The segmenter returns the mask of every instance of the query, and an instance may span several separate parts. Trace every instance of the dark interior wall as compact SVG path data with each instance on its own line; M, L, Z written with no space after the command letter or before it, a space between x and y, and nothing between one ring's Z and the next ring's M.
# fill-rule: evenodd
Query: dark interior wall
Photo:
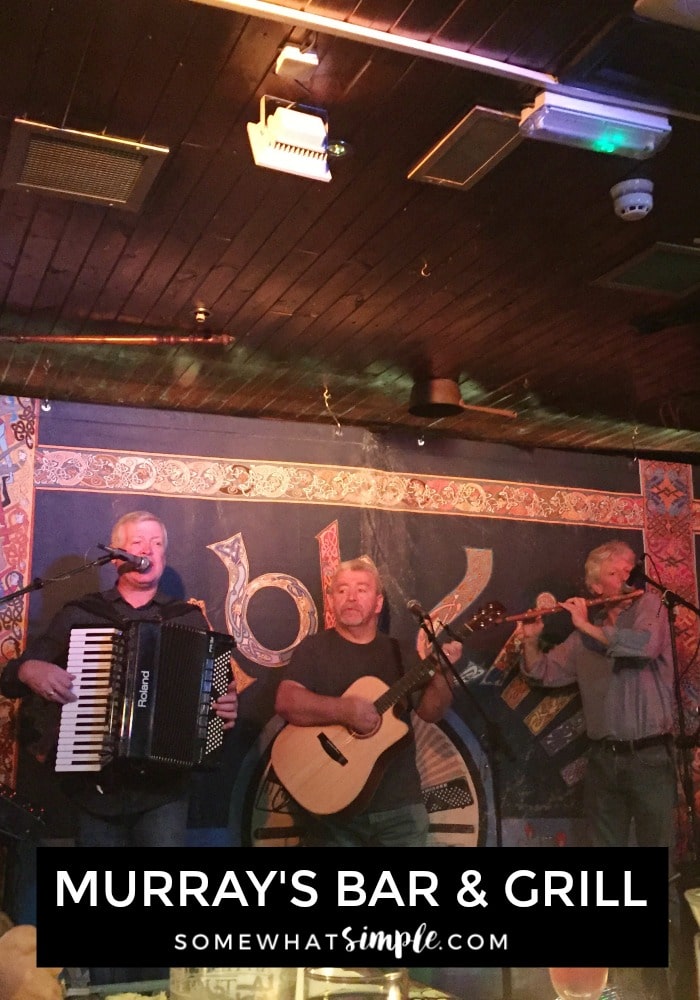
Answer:
M451 623L458 628L482 605L496 599L512 614L531 608L539 591L552 591L558 600L583 592L582 563L588 549L620 534L641 553L643 525L626 511L640 492L639 466L626 458L531 451L478 443L441 441L419 448L414 438L376 435L344 428L340 437L333 426L243 420L102 406L54 404L51 413L41 415L37 463L63 448L89 462L89 471L71 479L63 474L52 481L44 467L37 477L32 576L52 581L99 555L98 542L108 542L112 521L131 509L148 509L163 519L171 532L165 589L204 600L213 629L228 631L232 566L210 547L239 534L244 543L251 581L268 573L295 579L306 588L324 625L318 536L335 523L341 559L367 552L376 560L385 578L389 624L394 634L418 637L417 624L405 608L409 598L433 608L467 577L485 552L492 563L490 572L474 583L473 601ZM501 688L484 677L507 641L513 626L498 626L469 637L462 662L474 668L468 694L457 695L455 719L480 738L484 712L496 722L511 761L503 794L505 813L517 817L577 814L579 787L562 782L560 764L542 754L524 722L528 701L515 711L503 701ZM228 802L239 767L273 714L274 693L285 666L259 663L237 652L237 662L251 682L242 694L240 722L228 740L220 770L200 776L191 819L194 827L225 827L229 821ZM250 600L247 622L259 644L273 651L293 644L300 623L294 603L283 588L265 587ZM111 584L115 571L103 566L48 584L30 598L30 632L40 630L64 600ZM167 490L146 472L150 457L169 456L182 467L170 477ZM214 488L200 489L195 480L212 461L223 479ZM551 615L546 626L553 642L567 634L567 615ZM116 460L125 454L134 462L127 474ZM351 479L355 487L344 492L337 483ZM580 741L569 748L572 758L581 751ZM312 471L321 468L325 475L314 483ZM537 492L548 494L538 507ZM619 504L621 517L609 516ZM265 481L265 462L273 472ZM441 503L430 501L441 490Z

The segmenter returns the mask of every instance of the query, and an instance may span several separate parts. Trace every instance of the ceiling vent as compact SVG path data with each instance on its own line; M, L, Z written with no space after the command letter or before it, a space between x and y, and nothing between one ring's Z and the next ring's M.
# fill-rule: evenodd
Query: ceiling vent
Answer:
M448 133L434 145L408 173L408 179L466 190L475 184L520 143L521 137L518 130L519 116L477 105Z
M0 187L18 187L40 193L74 200L119 207L134 211L139 209L169 151L167 147L154 146L108 136L57 128L22 119L14 119L7 153L0 178Z
M595 285L611 288L665 295L673 297L683 297L700 289L700 248L659 242L645 251L594 281Z

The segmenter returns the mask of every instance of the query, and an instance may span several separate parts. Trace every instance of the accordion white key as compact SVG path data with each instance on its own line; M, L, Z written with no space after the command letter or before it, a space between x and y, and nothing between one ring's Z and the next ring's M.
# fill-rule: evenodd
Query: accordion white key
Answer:
M212 711L211 704L226 691L231 677L231 652L236 643L230 635L173 623L132 622L122 628L108 627L72 628L70 637L67 670L74 675L73 690L78 700L62 706L55 771L98 771L117 758L181 767L194 767L222 745L224 722Z

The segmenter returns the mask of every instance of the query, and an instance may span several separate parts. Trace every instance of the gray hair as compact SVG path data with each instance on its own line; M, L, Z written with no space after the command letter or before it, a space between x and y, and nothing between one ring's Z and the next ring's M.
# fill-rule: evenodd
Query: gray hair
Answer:
M623 557L629 557L633 563L636 559L635 553L628 544L620 540L611 540L594 549L588 554L585 564L585 585L590 589L592 585L599 582L602 564L612 558Z
M160 518L148 511L133 511L124 515L117 520L112 529L111 538L111 546L122 547L120 543L122 539L123 531L126 526L133 523L138 523L146 521L154 521L161 527L164 543L164 548L167 549L168 539L166 526Z
M378 570L372 559L366 555L362 555L353 559L340 562L335 569L329 581L329 589L331 589L339 573L344 571L363 572L367 572L371 574L375 581L377 592L382 594L383 588L382 581Z

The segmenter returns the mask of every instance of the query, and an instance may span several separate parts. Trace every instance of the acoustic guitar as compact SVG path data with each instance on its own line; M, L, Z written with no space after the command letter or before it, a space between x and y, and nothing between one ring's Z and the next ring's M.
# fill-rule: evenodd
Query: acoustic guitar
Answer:
M271 750L271 764L277 778L294 800L305 810L318 815L351 814L362 808L372 795L392 755L404 738L408 737L411 728L392 711L399 700L413 690L426 684L439 668L436 660L431 655L418 663L391 687L379 678L370 675L359 678L348 687L343 694L361 697L373 702L379 717L377 728L368 734L355 733L341 724L302 726L287 724L276 737Z
M297 803L307 811L319 815L352 814L360 810L371 798L387 765L403 739L409 736L410 727L392 711L395 705L410 692L424 686L440 667L437 660L432 654L419 662L391 687L377 677L367 676L360 678L348 687L343 694L362 697L373 702L380 717L375 731L365 735L356 733L337 723L317 726L298 726L288 723L276 737L271 750L272 769L278 780ZM491 603L478 611L462 628L467 633L486 628L499 621L504 609L500 604Z

